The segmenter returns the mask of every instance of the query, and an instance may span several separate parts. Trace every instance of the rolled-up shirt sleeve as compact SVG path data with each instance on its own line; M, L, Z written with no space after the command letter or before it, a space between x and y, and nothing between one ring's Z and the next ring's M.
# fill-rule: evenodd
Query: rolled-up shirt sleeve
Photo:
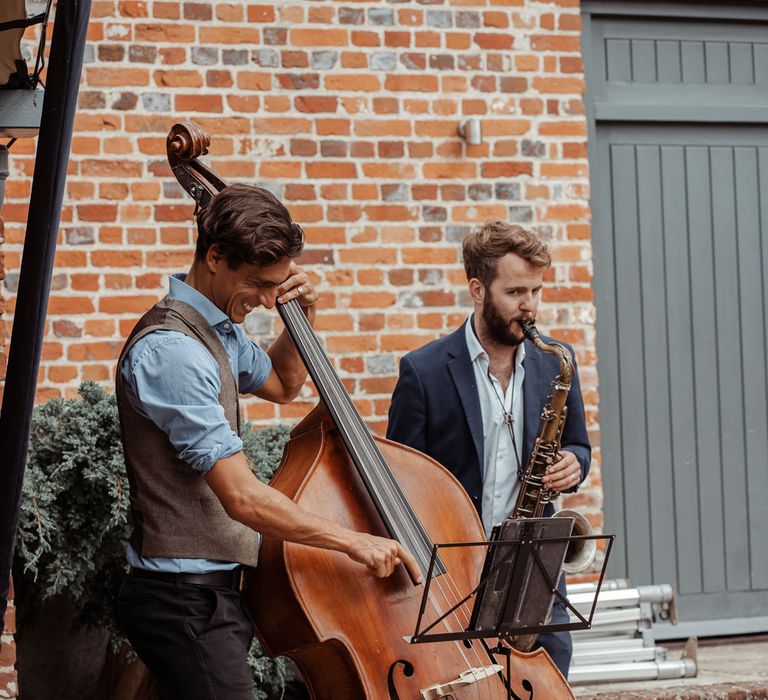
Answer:
M268 354L251 339L244 336L242 330L238 328L238 351L238 369L239 391L244 394L252 394L259 390L270 374L272 367L271 360Z
M200 473L206 473L219 460L242 450L242 441L229 424L219 400L221 381L217 363L207 350L197 341L174 331L158 331L139 340L124 361L122 369L128 399L136 410L166 433L178 457Z

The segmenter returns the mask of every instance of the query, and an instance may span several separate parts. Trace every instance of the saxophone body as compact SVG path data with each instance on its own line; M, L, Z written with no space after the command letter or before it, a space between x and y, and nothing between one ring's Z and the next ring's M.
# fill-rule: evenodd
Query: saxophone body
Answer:
M572 382L574 370L571 354L565 346L559 343L544 343L532 321L520 320L518 322L527 338L538 348L544 352L556 355L560 365L559 373L552 382L550 392L541 413L539 428L529 459L524 470L517 499L510 518L535 518L542 517L547 504L554 501L560 494L546 488L542 481L547 468L557 461L561 445L561 438L567 414L566 403ZM577 540L569 544L562 570L566 573L576 573L591 567L596 554L596 540ZM592 527L584 516L574 510L560 510L553 516L574 519L571 535L592 535Z
M567 414L566 404L574 372L573 361L570 353L566 347L558 343L544 343L532 321L518 320L525 336L540 350L557 356L560 366L559 374L554 379L540 416L539 429L521 479L520 489L510 519L542 518L544 514L545 507L559 496L558 492L548 490L542 481L547 468L558 461L562 434ZM587 569L594 560L596 552L595 540L578 540L569 542L562 566L562 572L575 573ZM584 516L572 510L559 510L553 517L570 519L572 523L570 530L570 535L592 535L592 528ZM538 638L538 634L514 635L509 640L510 644L519 651L529 651ZM547 597L546 601L534 600L534 604L549 605L548 619L551 614L552 598Z

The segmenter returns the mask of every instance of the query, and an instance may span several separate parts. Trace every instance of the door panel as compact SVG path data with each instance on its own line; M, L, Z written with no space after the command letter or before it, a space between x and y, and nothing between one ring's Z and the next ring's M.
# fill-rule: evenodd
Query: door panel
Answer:
M593 197L593 210L611 213L595 219L594 237L598 351L600 359L603 477L606 489L606 528L618 533L611 575L628 577L636 584L670 582L678 586L682 619L698 619L722 612L724 595L741 593L728 599L729 615L749 616L768 604L766 498L768 494L768 414L766 372L766 220L765 184L768 180L768 128L597 124L596 172L605 174Z
M596 307L602 465L606 529L617 533L609 569L612 576L628 577L636 584L673 582L679 591L680 635L768 631L768 236L768 7L751 3L635 3L582 0L593 220L594 291Z

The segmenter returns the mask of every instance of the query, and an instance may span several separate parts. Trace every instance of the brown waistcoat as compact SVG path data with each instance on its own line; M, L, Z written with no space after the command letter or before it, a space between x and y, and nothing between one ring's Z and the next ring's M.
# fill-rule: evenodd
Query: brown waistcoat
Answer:
M130 496L133 530L130 543L141 556L149 557L197 558L237 562L251 566L256 566L258 554L258 533L230 518L202 476L188 464L178 458L165 432L133 409L126 396L121 370L123 361L134 344L141 338L154 330L171 330L180 332L202 343L218 363L221 382L219 400L231 428L239 434L238 388L226 351L215 331L202 316L189 304L166 297L148 311L139 321L128 338L118 361L116 390L123 445L131 492Z

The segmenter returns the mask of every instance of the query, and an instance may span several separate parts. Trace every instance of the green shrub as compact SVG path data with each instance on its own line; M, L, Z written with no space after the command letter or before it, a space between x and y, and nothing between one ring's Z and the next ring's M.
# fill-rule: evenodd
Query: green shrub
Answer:
M129 517L128 483L122 450L115 397L93 382L84 382L79 389L80 399L54 399L34 409L17 542L17 555L35 583L25 593L27 606L32 606L65 591L70 597L76 610L76 625L108 630L115 650L125 641L117 625L115 611L120 582L126 570L125 549L130 530ZM257 476L266 482L278 465L289 433L289 427L277 426L255 431L246 423L243 427L244 450ZM286 667L283 659L272 660L263 656L255 641L248 658L255 680L254 698L263 699L280 694L286 678Z

